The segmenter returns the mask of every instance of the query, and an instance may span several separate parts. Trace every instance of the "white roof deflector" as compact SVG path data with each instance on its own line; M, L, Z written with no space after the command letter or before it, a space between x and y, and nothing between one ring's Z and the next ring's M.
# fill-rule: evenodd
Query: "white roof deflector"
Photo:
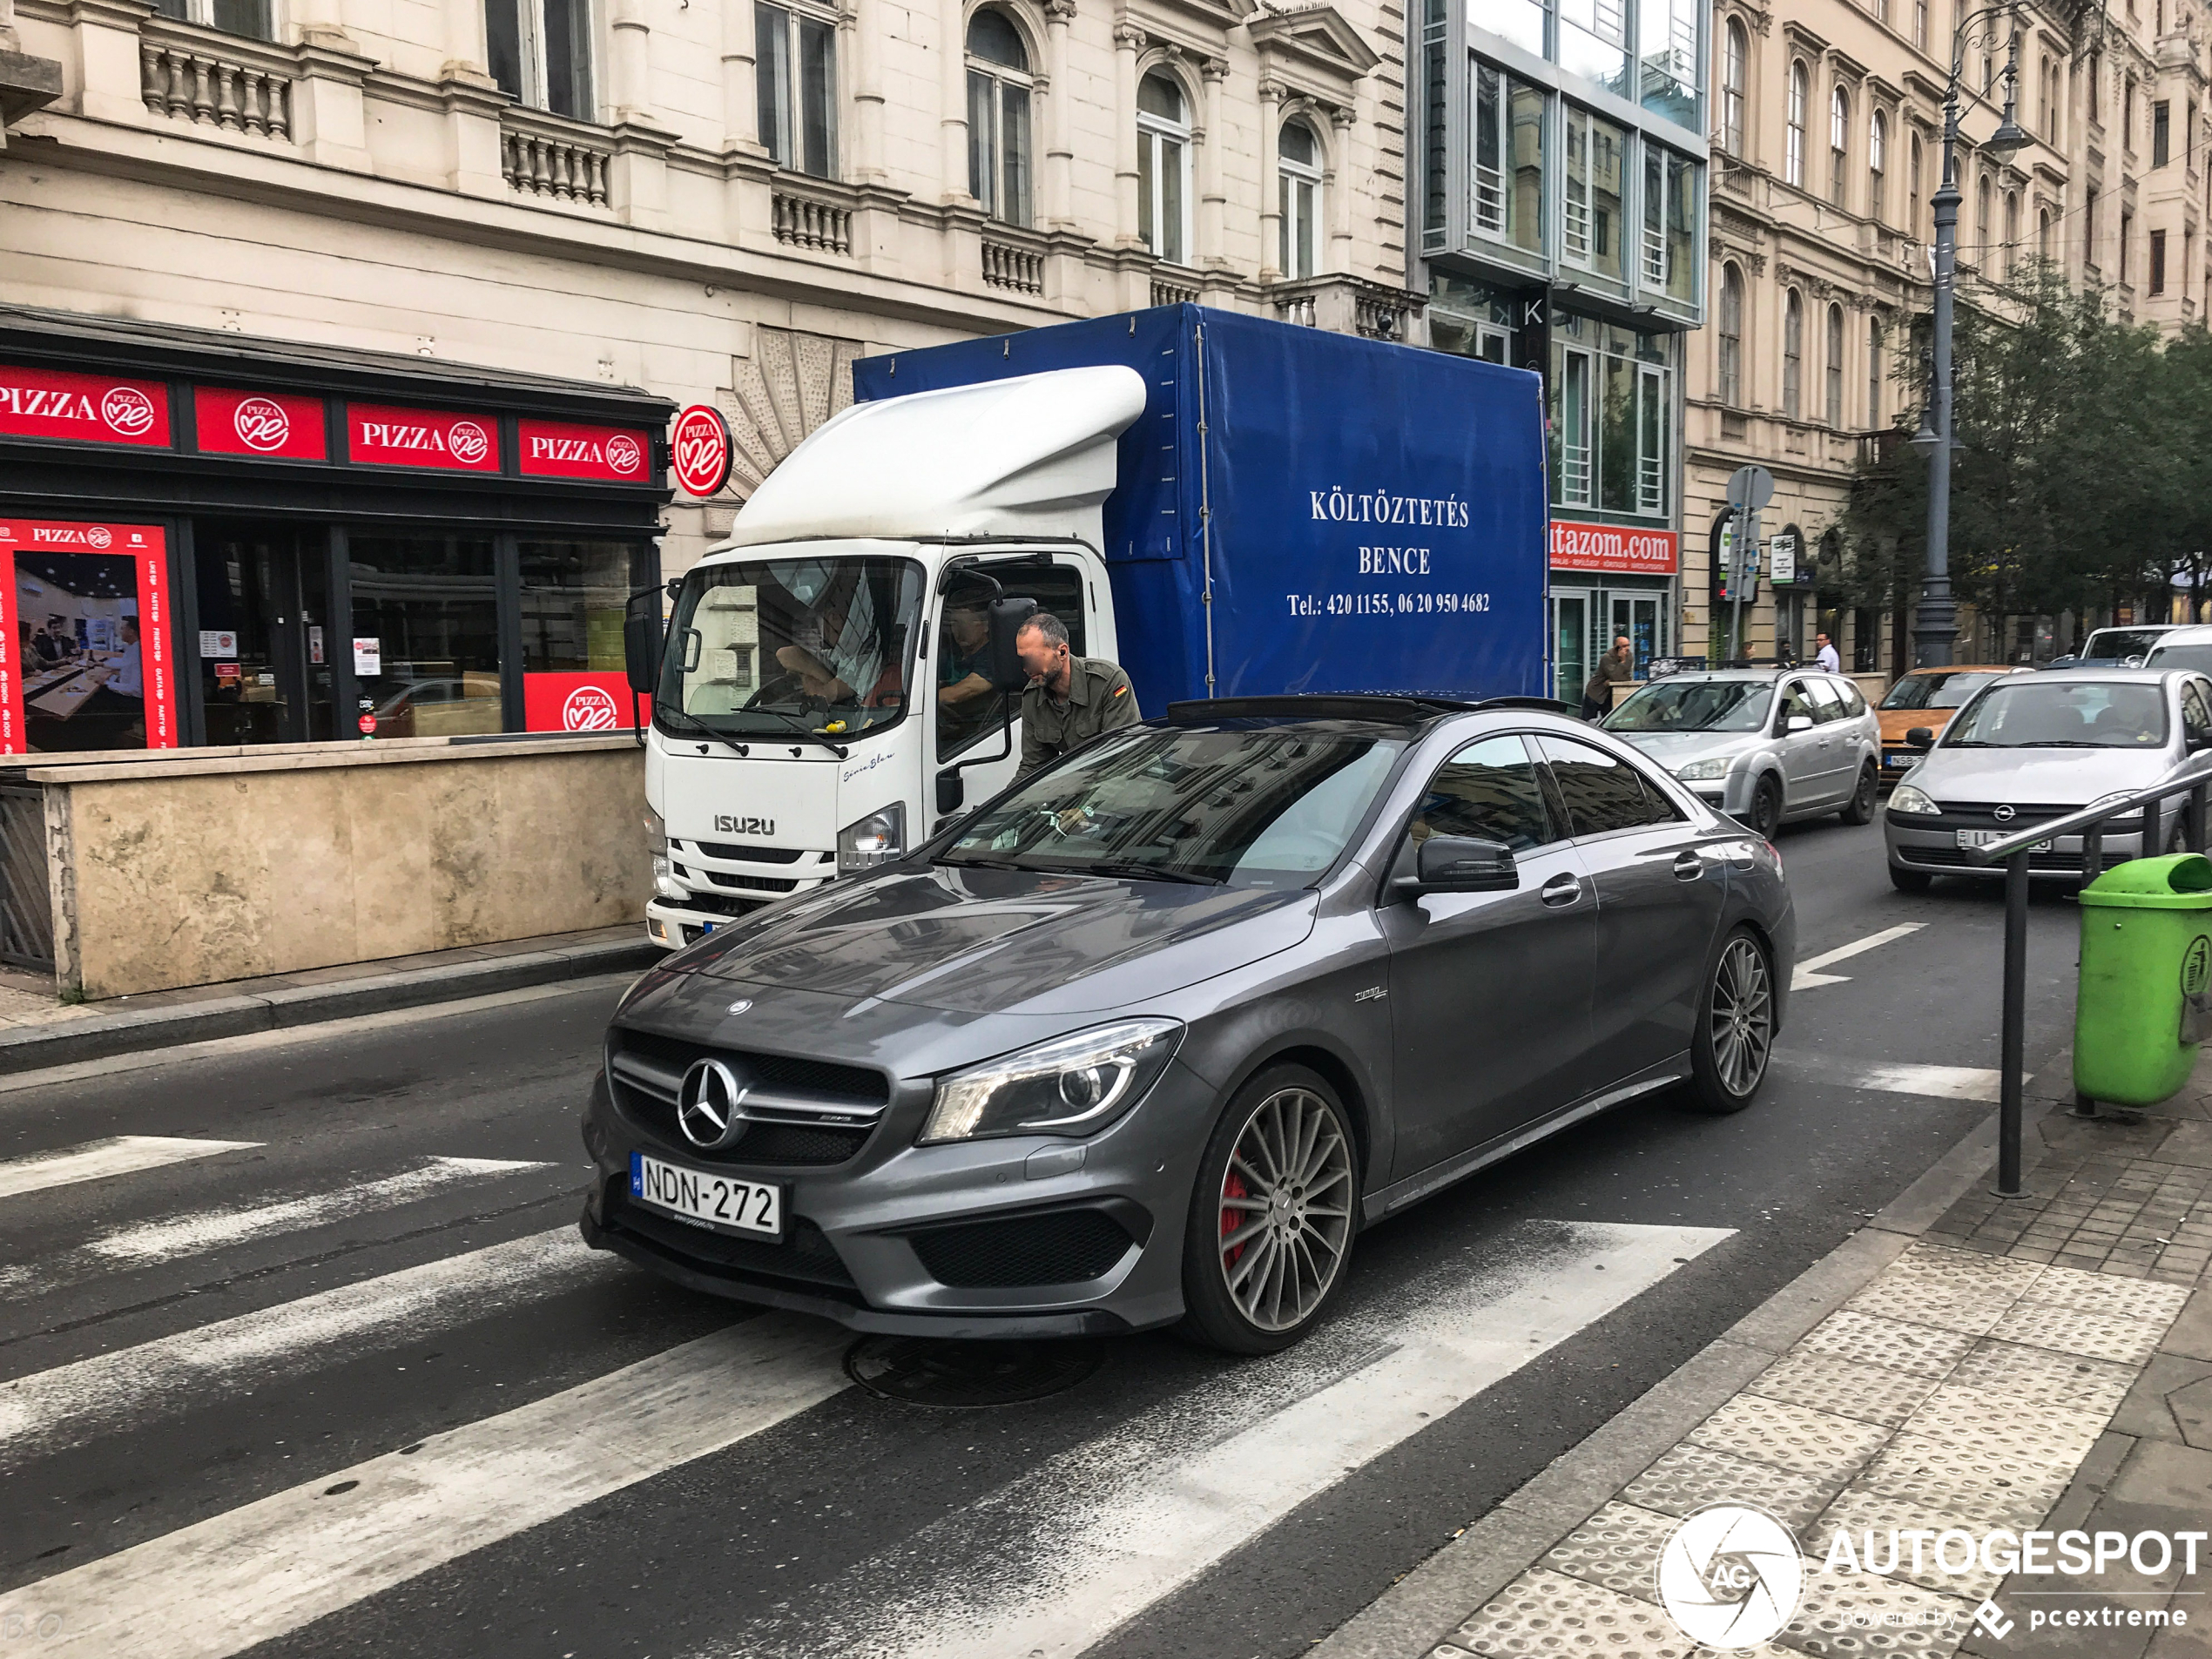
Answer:
M767 477L737 516L727 544L749 545L819 537L904 539L940 535L1075 535L1110 492L1116 483L1116 439L1143 410L1147 392L1140 374L1123 365L1074 368L852 405L811 435Z

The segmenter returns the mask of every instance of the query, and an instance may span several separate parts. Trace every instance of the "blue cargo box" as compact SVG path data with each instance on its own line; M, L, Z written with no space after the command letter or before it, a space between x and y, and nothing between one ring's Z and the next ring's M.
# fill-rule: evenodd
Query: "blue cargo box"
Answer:
M1073 367L1123 363L1147 380L1147 408L1119 440L1118 486L1103 509L1121 654L1148 713L1179 698L1301 692L1391 691L1461 697L1550 694L1545 617L1548 521L1541 381L1531 372L1184 304L860 360L853 367L855 395L862 401Z

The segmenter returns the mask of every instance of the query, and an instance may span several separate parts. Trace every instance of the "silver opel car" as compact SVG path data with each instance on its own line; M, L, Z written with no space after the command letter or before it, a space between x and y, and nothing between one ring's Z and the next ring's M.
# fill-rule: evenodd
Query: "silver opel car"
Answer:
M2212 742L2212 680L2196 671L2080 668L2002 678L1979 691L1934 738L1923 728L1906 734L1925 757L1898 782L1884 815L1890 879L1903 892L1925 892L1939 873L2001 878L2003 867L1976 863L1971 850L2102 800L2160 782ZM2155 822L2139 812L2105 825L2101 868L2137 856L2182 850L2183 826L2173 802ZM2068 835L2030 852L2030 873L2036 878L2080 880L2084 874L2081 840Z
M1770 840L1784 822L1838 812L1848 824L1866 824L1874 817L1879 784L1880 725L1854 682L1840 676L1804 670L1738 670L1671 676L1644 685L1604 718L1602 728L1630 743L1667 769L1709 805L1728 813Z
M698 1291L825 1315L858 1329L977 1338L1112 1333L1173 1324L1228 1352L1265 1352L1297 1340L1328 1308L1359 1230L1594 1112L1662 1089L1713 1113L1748 1105L1764 1080L1792 969L1794 914L1775 853L1622 743L1531 698L1476 704L1336 696L1199 702L1092 741L877 872L760 910L673 955L636 982L616 1012L583 1129L597 1174L581 1223L584 1238Z

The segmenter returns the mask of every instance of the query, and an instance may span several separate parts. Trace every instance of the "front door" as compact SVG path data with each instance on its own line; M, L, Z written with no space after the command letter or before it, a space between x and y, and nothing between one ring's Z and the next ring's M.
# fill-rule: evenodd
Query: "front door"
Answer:
M988 799L1012 782L1020 764L1019 699L994 691L982 670L988 634L988 606L1001 596L1035 598L1041 610L1055 615L1068 629L1071 655L1088 655L1083 572L1074 564L1046 563L1032 556L957 567L946 578L929 636L936 671L927 678L932 687L933 773L957 778L963 812ZM925 805L931 824L940 822L934 784Z
M1628 637L1632 645L1634 677L1640 681L1647 678L1653 658L1666 654L1660 623L1660 604L1658 597L1615 593L1612 599L1612 637Z
M1556 669L1556 698L1579 708L1589 670L1588 651L1589 595L1580 591L1554 590L1553 599L1554 654Z
M330 657L334 632L327 619L327 550L321 533L253 521L202 521L194 524L193 545L199 637L182 642L190 652L185 671L198 679L209 745L253 745L330 739L334 733Z
M1439 769L1409 825L1397 863L1409 874L1418 844L1435 833L1502 842L1515 852L1520 880L1514 890L1384 899L1381 914L1391 954L1389 998L1394 1041L1398 1138L1391 1178L1409 1176L1571 1103L1574 1075L1587 1046L1596 908L1580 857L1548 807L1525 738L1510 735L1485 738L1460 751Z

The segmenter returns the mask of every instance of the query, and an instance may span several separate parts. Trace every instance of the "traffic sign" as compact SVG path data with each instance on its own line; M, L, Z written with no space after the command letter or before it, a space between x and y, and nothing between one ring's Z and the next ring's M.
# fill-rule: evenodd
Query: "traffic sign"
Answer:
M1725 496L1729 504L1748 513L1756 513L1770 503L1774 495L1775 482L1772 474L1764 467L1746 464L1731 474Z

